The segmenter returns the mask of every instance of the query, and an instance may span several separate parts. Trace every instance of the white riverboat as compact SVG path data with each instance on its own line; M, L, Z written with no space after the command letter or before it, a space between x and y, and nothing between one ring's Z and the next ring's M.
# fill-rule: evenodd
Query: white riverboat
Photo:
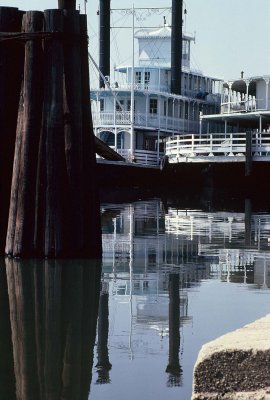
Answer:
M244 78L243 73L241 73L241 78L224 82L220 113L216 113L211 115L206 115L202 112L200 118L200 129L199 133L184 135L180 134L170 138L166 142L166 154L168 155L170 163L185 163L189 162L204 163L241 163L246 162L249 157L252 162L270 162L270 93L269 89L270 75L248 77Z
M134 162L145 165L158 166L165 153L165 143L168 138L172 139L180 135L199 135L200 129L200 114L207 115L219 112L220 108L222 80L205 75L200 71L191 68L191 47L195 39L193 35L181 32L180 42L176 36L176 46L180 47L180 64L176 59L176 68L171 55L173 50L172 39L174 32L173 11L171 24L167 24L165 18L161 27L134 30L134 38L138 40L138 62L133 58L132 65L122 65L114 68L114 75L118 79L112 79L108 74L109 70L100 66L101 72L106 82L98 88L91 89L91 98L94 134L130 162ZM172 90L172 79L175 74L180 78L180 90ZM134 8L130 11L133 16L133 30L137 12ZM102 19L103 4L101 4L99 14ZM174 2L180 4L182 9L182 2ZM168 150L171 145L167 145Z

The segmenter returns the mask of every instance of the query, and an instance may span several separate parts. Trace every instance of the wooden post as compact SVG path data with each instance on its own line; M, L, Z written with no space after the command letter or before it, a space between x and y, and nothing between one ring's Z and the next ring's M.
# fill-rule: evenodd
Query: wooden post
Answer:
M251 176L252 172L252 133L251 131L247 131L246 134L246 152L245 171L245 176Z
M92 123L90 107L87 36L87 27L86 18L80 18L79 12L74 9L68 1L62 1L62 5L65 9L45 10L44 14L36 12L29 12L24 19L25 32L41 32L43 19L46 36L41 41L38 36L26 40L24 82L22 88L18 122L8 231L6 243L6 254L15 257L29 257L33 256L50 257L101 257L101 233L99 203L95 174L96 164Z
M63 123L63 79L64 61L63 46L60 37L56 37L52 40L44 41L44 99L40 149L39 152L39 166L37 184L36 232L35 237L35 244L38 254L48 257L58 257L64 255L65 231L64 227L66 196L66 185L67 179L65 159L65 147ZM45 10L44 15L44 30L48 32L63 32L63 15L62 10Z
M77 255L82 255L84 250L84 207L83 200L85 188L85 182L83 178L83 152L82 129L82 89L81 66L81 54L80 41L75 37L80 35L80 23L78 11L70 10L63 10L64 18L64 31L68 38L64 43L64 90L63 101L64 123L65 151L68 184L66 201L68 201L67 205L69 210L69 214L66 219L66 228L69 235L67 239L69 249L73 248Z
M20 91L23 60L23 46L13 41L0 41L0 64L1 68L0 79L0 188L1 196L0 219L0 252L4 253L5 239L7 228L9 204L12 175L12 170L14 151L16 132L16 128L18 109L18 104ZM0 32L21 32L21 23L23 12L11 7L0 7Z
M42 45L41 41L32 40L28 40L25 45L24 77L21 89L15 151L10 207L6 247L6 254L13 254L14 256L29 255L33 255L34 249L34 213L37 160L39 141L39 135L41 122L43 98L43 68ZM29 11L24 15L22 29L25 33L42 31L43 26L43 12Z

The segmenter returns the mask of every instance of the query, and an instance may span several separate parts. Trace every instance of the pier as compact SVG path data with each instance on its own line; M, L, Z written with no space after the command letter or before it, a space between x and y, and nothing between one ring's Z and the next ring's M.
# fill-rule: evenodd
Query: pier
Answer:
M244 400L268 399L270 395L269 363L270 355L269 330L270 326L270 317L269 315L241 328L227 334L215 340L204 345L200 352L196 363L194 369L193 400L216 400L220 399L231 400L235 400L239 399Z

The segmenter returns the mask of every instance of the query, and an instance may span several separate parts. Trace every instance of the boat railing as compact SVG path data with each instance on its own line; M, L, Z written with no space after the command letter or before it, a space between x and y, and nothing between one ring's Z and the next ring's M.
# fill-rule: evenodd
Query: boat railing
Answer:
M166 139L166 155L168 155L170 163L184 162L187 161L191 162L202 161L242 161L245 159L247 143L245 131L240 133L231 133L223 134L219 133L203 134L188 134L178 135ZM252 159L257 160L270 161L270 132L252 132Z
M247 112L252 112L257 110L258 108L258 103L261 99L252 99L248 100L230 102L225 102L221 103L221 113L223 114L228 113Z
M170 91L169 85L162 85L146 83L135 83L134 86L134 90L137 91L149 91L168 92ZM127 83L121 84L123 83L118 84L118 82L116 86L114 84L113 88L114 90L118 90L131 91L132 87L132 85L131 83Z
M135 162L139 164L153 166L158 166L160 163L160 161L164 155L164 153L163 152L157 153L157 151L144 150L140 150L136 149L133 156L132 157L130 149L117 149L116 151L126 159L126 160Z
M162 116L156 113L145 113L135 112L134 117L134 122L135 126L156 129L161 129L176 133L188 131L197 132L199 131L199 123L198 121L183 119L185 118L176 118L172 116ZM115 112L93 112L92 114L94 127L101 126L130 125L131 123L131 118L130 111L117 111Z

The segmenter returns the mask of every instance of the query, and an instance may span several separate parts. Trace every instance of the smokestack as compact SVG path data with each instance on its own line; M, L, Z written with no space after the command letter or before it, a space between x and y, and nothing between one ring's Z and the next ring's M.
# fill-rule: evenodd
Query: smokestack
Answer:
M110 76L110 0L100 0L99 16L100 18L99 37L100 42L99 63L99 68L101 72L104 76ZM105 84L102 78L100 76L100 80L99 87L104 89Z
M76 10L76 0L58 0L58 7L59 9L63 9Z
M181 92L181 81L182 59L182 18L183 0L172 0L172 17L171 40L171 92L180 96Z

